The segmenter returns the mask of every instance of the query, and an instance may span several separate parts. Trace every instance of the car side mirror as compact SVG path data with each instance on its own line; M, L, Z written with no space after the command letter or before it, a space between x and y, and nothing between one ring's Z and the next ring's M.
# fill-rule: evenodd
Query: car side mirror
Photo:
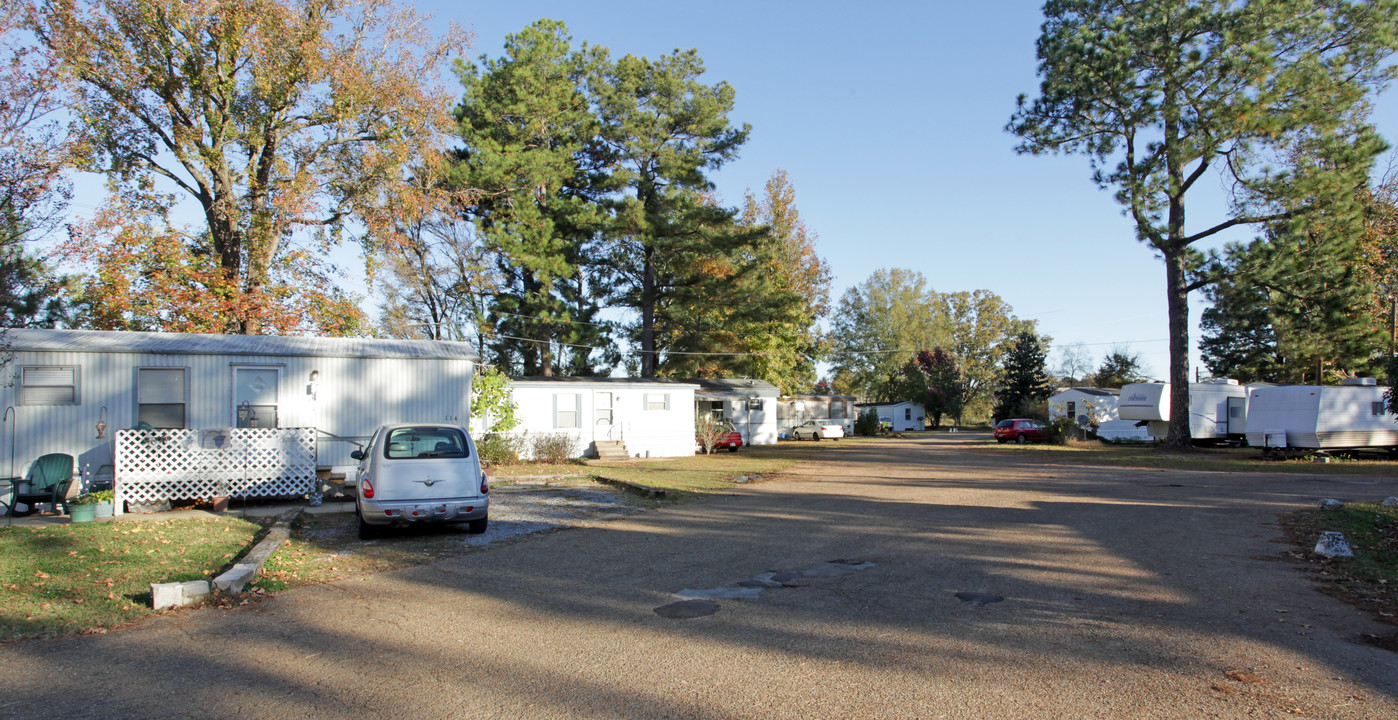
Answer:
M350 457L355 460L362 460L365 456L362 450L355 450L350 453Z

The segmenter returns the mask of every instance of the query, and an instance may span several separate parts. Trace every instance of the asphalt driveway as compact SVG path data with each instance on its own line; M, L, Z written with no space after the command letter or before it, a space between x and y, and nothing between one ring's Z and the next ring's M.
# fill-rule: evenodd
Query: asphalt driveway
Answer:
M417 718L1013 718L1398 717L1398 654L1353 641L1361 633L1393 630L1316 591L1308 578L1282 557L1277 513L1327 497L1368 500L1398 494L1398 479L1169 472L1043 464L994 447L981 451L958 442L963 437L838 444L779 481L736 487L731 494L561 532L536 535L439 563L288 592L234 611L199 610L160 617L119 633L0 646L0 717Z

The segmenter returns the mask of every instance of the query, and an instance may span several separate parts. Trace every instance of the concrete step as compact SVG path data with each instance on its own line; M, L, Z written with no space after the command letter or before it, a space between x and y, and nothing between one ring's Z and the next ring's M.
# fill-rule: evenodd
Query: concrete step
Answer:
M629 454L625 446L624 441L595 441L594 444L598 459L605 460L625 460L629 458Z

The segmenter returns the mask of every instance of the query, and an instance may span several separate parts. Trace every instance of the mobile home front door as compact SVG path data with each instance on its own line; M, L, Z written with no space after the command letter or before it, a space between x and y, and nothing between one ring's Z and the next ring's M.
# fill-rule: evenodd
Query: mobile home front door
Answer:
M615 440L612 436L615 421L613 403L614 397L611 391L595 391L594 396L594 412L595 416L594 429L594 439Z

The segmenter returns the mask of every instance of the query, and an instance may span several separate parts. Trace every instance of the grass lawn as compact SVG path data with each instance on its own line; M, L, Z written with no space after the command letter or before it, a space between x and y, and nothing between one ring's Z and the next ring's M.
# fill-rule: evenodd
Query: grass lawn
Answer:
M829 451L850 440L807 442L784 441L774 445L747 446L735 452L720 450L708 455L650 460L634 459L622 462L588 461L586 469L590 475L611 478L667 491L667 497L681 499L694 495L732 487L734 477L778 473L823 450Z
M155 612L150 607L150 583L210 579L231 565L262 530L262 525L232 517L213 518L158 521L134 521L0 528L0 638L0 642L36 637L106 631Z
M1314 569L1315 578L1326 592L1374 613L1387 622L1398 625L1398 507L1390 507L1375 503L1353 503L1334 511L1310 509L1289 513L1283 517L1283 526L1297 549L1289 553L1294 559L1307 563ZM1323 531L1343 532L1354 553L1353 558L1328 558L1313 551ZM1363 638L1369 642L1398 651L1398 631L1386 635Z

